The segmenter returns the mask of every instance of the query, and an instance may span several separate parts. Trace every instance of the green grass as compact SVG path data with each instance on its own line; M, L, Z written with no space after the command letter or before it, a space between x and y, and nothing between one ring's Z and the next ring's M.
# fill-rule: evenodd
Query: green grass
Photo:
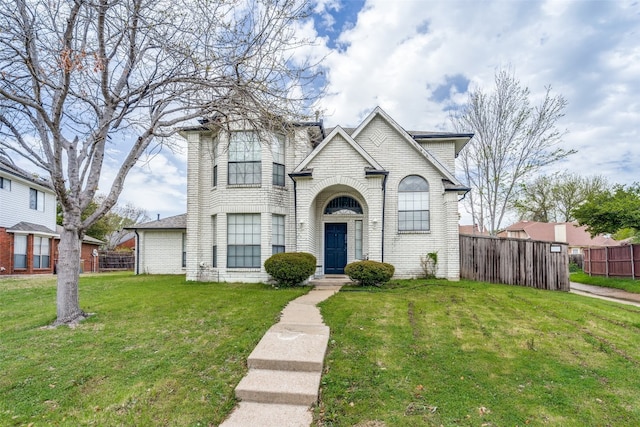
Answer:
M321 402L315 411L317 426L540 426L617 426L640 425L640 309L566 293L483 283L416 280L397 282L379 290L365 292L346 289L321 304L322 314L332 333L321 386Z
M591 276L588 274L581 271L570 273L570 281L597 286L613 288L625 290L625 291L635 293L640 293L640 280L635 280L631 278L616 278L597 276Z
M275 290L265 285L187 283L182 276L133 276L128 274L82 276L80 284L81 307L94 315L74 329L63 327L52 329L45 327L55 321L55 278L0 279L0 426L89 425L218 425L235 405L233 390L246 371L246 358L269 327L277 321L279 313L288 301L306 292L303 288Z

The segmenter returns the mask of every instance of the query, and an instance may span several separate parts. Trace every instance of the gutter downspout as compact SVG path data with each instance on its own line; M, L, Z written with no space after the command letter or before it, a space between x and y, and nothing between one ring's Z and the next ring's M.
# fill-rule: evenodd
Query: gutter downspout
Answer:
M382 207L381 230L381 262L384 262L384 246L385 224L385 220L386 214L385 216L386 194L386 185L388 177L388 174L385 174L383 180L382 186L383 196Z
M133 229L136 236L136 270L135 274L137 275L141 274L139 272L139 266L140 260L139 262L140 244L140 237L138 233L137 229Z

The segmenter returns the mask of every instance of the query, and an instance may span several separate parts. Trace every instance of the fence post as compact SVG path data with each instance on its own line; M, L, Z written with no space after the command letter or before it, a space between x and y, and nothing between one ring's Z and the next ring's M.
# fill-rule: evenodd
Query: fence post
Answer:
M605 246L605 277L609 278L609 248Z
M589 276L592 276L592 260L591 247L588 247L589 257Z

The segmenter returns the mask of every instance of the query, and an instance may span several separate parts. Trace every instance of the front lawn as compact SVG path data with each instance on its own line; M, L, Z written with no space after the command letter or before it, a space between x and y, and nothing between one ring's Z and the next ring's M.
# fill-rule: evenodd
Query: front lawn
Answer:
M635 293L640 293L640 280L629 278L616 278L597 276L591 276L583 271L579 271L570 274L570 281L597 286L613 288L625 290L625 291Z
M465 281L457 282L415 280L397 283L378 291L366 292L346 289L321 304L324 319L332 331L321 388L321 402L314 415L319 426L541 426L621 426L640 425L640 309L572 294Z
M53 329L43 328L55 320L55 278L48 276L26 279L0 279L0 426L85 425L115 426L120 425L218 425L235 405L233 390L246 371L246 358L269 327L277 322L280 311L288 301L308 291L300 288L275 290L267 285L186 283L183 276L133 276L129 273L82 276L80 287L81 308L94 315L74 329L63 327Z

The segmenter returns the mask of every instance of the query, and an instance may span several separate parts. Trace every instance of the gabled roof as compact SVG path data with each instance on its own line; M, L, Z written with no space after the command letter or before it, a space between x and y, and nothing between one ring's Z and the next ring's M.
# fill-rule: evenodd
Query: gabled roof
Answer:
M173 216L162 219L134 225L130 227L124 228L130 230L143 229L186 229L186 218L187 214L182 214Z
M420 132L416 132L415 137L410 133L405 130L382 109L378 106L367 116L359 126L355 128L342 128L340 125L333 128L330 133L314 151L294 170L293 175L299 175L305 171L312 160L338 133L360 153L375 170L382 171L385 169L363 149L355 140L361 131L363 131L376 116L380 116L384 120L403 137L406 142L410 145L442 174L444 178L443 182L447 191L468 192L469 188L460 183L457 179L439 159L439 158L416 142L416 139L426 139L430 138L439 139L456 140L461 139L466 141L459 147L461 148L474 134L455 134ZM458 143L456 143L456 154L458 151Z
M329 142L335 138L335 136L339 135L358 152L361 156L370 166L373 170L380 171L384 171L384 168L372 157L341 127L337 126L332 131L322 142L322 143L315 148L295 169L293 173L294 175L305 170L307 166L326 146Z
M551 241L549 242L559 241L556 232L556 227L563 227L566 234L566 243L574 247L603 246L619 246L621 243L608 236L602 235L597 235L592 238L586 230L586 226L580 226L576 223L571 222L559 223L548 223L524 220L513 224L505 229L505 232L512 231L520 231L525 233L531 240Z

